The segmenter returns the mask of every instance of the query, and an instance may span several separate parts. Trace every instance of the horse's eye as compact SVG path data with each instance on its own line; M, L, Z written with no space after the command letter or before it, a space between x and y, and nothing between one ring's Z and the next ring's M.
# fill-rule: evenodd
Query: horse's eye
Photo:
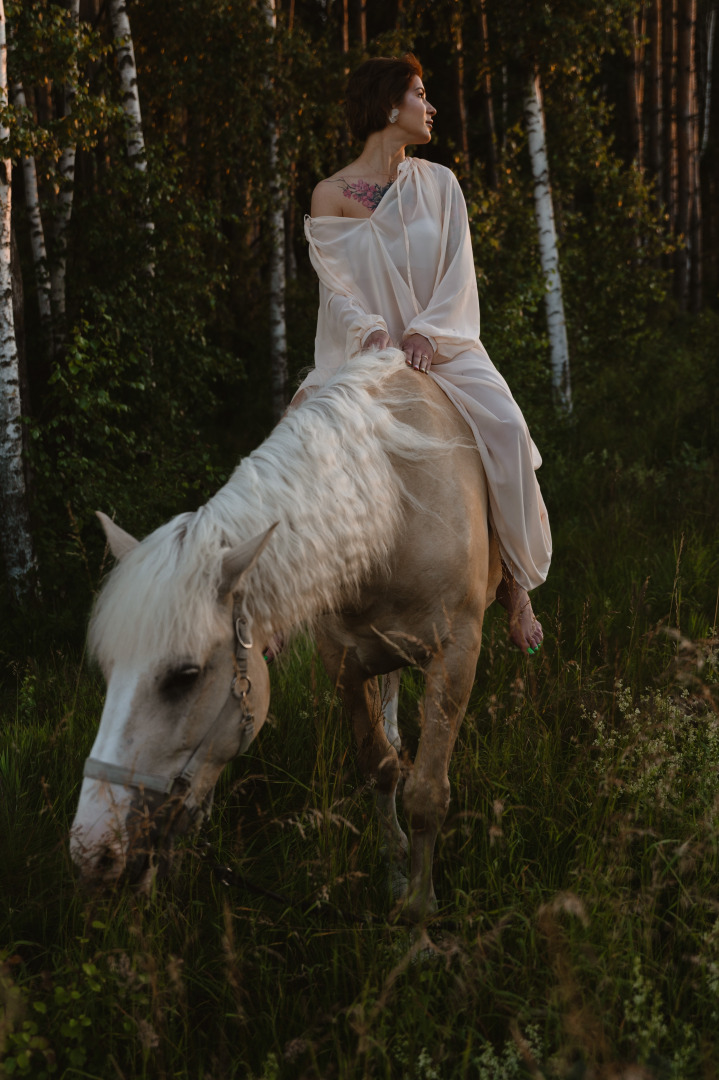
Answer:
M161 685L162 692L168 699L175 700L181 698L192 689L201 671L199 665L188 664L170 671Z

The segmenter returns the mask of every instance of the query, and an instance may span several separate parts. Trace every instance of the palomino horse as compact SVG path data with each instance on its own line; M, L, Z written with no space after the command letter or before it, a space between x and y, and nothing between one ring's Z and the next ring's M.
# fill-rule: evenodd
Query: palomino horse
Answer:
M360 356L283 419L265 442L238 466L229 482L198 512L179 515L139 543L101 514L111 550L119 561L101 592L90 626L90 643L107 679L107 696L97 736L88 759L70 843L73 857L86 881L147 883L152 852L170 846L173 835L194 825L205 815L224 764L247 748L267 718L270 681L260 647L278 630L304 626L313 630L328 674L338 687L352 719L362 772L376 781L376 799L395 883L404 871L408 842L396 816L395 797L400 762L385 734L377 676L412 664L426 675L418 752L404 788L403 802L411 837L410 878L404 877L407 915L419 922L433 907L432 863L435 841L449 805L448 763L474 680L484 613L501 577L499 554L487 525L487 491L478 451L461 416L434 381L407 370L402 353L390 350Z

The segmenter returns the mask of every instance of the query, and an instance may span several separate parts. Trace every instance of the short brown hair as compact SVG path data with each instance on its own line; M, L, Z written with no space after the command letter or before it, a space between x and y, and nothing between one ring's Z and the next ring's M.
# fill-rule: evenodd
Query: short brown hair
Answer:
M391 57L374 58L364 62L350 76L347 88L346 107L349 127L354 138L364 142L371 133L383 130L388 122L390 111L400 103L415 76L422 77L422 66L412 53L406 53L401 58Z

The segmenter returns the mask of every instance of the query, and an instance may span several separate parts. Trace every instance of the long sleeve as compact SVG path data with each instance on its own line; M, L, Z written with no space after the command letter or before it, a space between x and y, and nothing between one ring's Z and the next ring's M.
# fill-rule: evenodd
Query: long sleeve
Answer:
M441 255L431 297L426 307L411 319L405 330L404 337L417 333L427 337L437 352L433 363L441 364L479 346L480 316L475 270L465 201L459 183L449 170L442 170L442 181L439 199L442 210L442 228Z
M319 302L318 335L321 327L324 340L333 342L336 348L343 348L343 360L348 360L359 352L372 332L376 330L387 332L387 323L383 316L372 311L369 304L355 283L346 279L341 269L327 253L321 251L312 234L308 219L305 230L309 245L310 259L319 279Z
M340 337L344 334L345 346L345 360L349 359L361 350L367 338L376 330L387 331L387 325L382 316L366 311L361 305L356 295L350 296L333 290L320 278L320 309L324 308L325 314L328 324L334 331L334 336Z

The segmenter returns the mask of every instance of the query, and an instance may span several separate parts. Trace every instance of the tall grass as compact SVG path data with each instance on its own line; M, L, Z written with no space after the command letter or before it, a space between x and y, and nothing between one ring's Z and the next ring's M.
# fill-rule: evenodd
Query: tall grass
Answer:
M508 647L501 613L489 612L477 682L452 764L452 803L435 862L441 909L430 931L437 952L415 957L408 927L393 919L381 869L371 793L356 772L350 740L337 700L309 646L302 643L274 674L273 719L252 751L223 775L209 834L214 859L231 864L240 879L304 903L282 904L240 883L226 888L193 843L180 853L177 875L146 902L124 891L101 899L76 892L66 844L81 773L102 703L99 676L58 653L41 665L18 665L6 699L0 756L2 871L0 890L3 1020L0 1035L5 1075L111 1077L469 1077L712 1076L719 1014L719 916L716 837L719 812L719 719L716 714L717 641L693 616L704 640L693 641L642 614L647 592L637 578L633 590L569 609L558 590L544 616L547 639L540 661L528 662ZM680 614L702 608L689 567L710 557L696 538L684 544ZM413 672L405 676L401 716L409 747L419 735L414 711L422 682ZM657 555L656 599L670 616L677 604L676 569Z
M545 484L555 529L556 555L551 577L536 599L547 637L539 657L528 661L509 647L502 612L489 610L474 691L451 765L452 801L434 863L440 910L429 929L435 951L419 953L386 892L370 790L359 775L342 709L309 644L302 641L273 671L272 723L222 777L209 830L210 858L193 842L179 850L175 875L145 901L124 890L99 898L76 891L66 840L102 701L100 676L73 655L44 651L39 659L6 661L0 708L0 1075L105 1078L174 1077L196 1080L303 1078L442 1080L514 1080L520 1078L715 1078L719 1061L719 760L716 493L710 464L627 465L610 453L563 459L560 445ZM422 679L412 671L404 674L400 721L410 753L419 737L416 707ZM231 865L235 883L224 885L214 863Z

